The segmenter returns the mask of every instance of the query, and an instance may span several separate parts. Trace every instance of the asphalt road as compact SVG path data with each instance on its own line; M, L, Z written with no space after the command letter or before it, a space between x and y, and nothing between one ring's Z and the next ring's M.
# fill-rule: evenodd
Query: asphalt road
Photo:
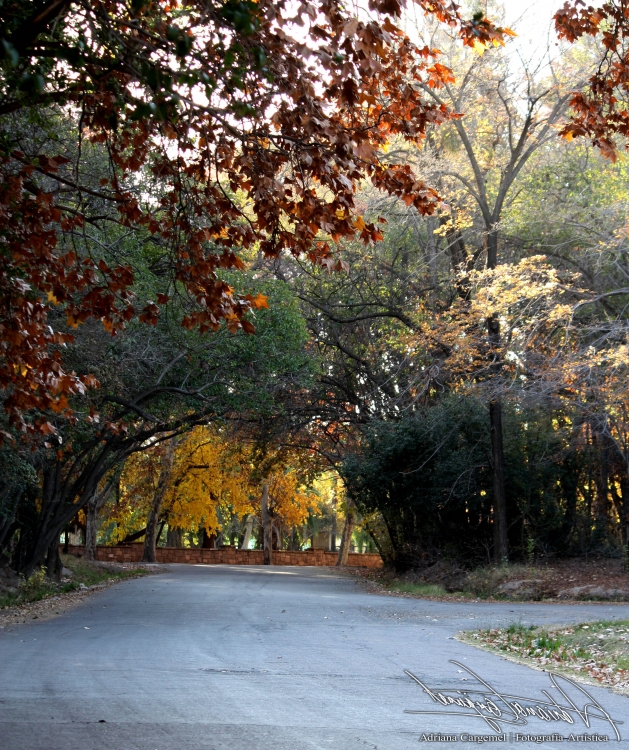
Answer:
M542 691L565 703L546 672L532 670L467 646L451 638L459 630L519 621L528 624L629 617L629 606L599 605L564 606L472 603L456 604L377 596L364 593L354 580L317 568L171 566L165 574L129 581L97 593L79 607L53 620L25 625L0 635L0 750L343 750L471 747L460 734L497 736L474 709L437 703L404 670L408 670L434 692L438 688L460 698L475 688L530 699L523 709L549 700ZM587 688L589 697L566 683L560 683L578 710L589 704L589 729L575 711L566 714L574 723L529 717L519 725L503 724L508 739L498 747L533 747L529 742L516 742L515 734L607 735L617 748L629 748L629 699L601 688ZM536 747L612 747L609 742L540 741ZM495 708L477 709L485 715L514 720L499 697L494 695ZM620 743L609 720L591 717L605 713L619 721ZM458 740L430 741L437 732ZM437 711L441 714L411 714L406 710ZM483 689L467 668L489 685Z

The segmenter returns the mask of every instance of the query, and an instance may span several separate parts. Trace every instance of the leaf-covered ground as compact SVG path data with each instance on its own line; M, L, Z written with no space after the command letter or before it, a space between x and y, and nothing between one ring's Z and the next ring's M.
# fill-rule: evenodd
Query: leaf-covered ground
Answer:
M508 627L459 633L458 638L462 641L499 654L505 658L563 674L592 683L606 685L624 693L629 693L629 620L615 620L549 627L526 626L514 623Z

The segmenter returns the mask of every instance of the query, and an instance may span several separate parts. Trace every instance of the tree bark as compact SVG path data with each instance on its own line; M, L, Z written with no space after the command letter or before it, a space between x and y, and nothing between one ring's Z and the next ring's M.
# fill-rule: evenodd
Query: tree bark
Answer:
M156 546L159 515L164 498L169 485L170 477L172 473L176 443L176 439L171 439L168 443L162 458L158 483L154 496L147 522L142 562L151 563L156 563Z
M497 264L498 248L498 230L492 227L488 227L488 231L486 243L487 255L487 268L492 269L496 268Z
M509 549L508 544L508 535L504 453L502 419L502 403L500 397L490 399L489 407L493 476L493 510L494 562L498 564L508 560ZM488 233L486 243L488 269L495 269L497 265L498 245L498 230L493 226L487 226ZM496 353L499 348L501 340L500 322L497 317L493 316L487 322L489 343ZM493 364L491 368L496 378L500 372L501 366L499 362Z
M439 222L437 216L430 216L426 218L427 226L427 245L426 249L431 285L436 289L438 281L437 264L437 236L435 233Z
M253 526L254 517L253 514L248 514L247 519L245 525L245 530L241 546L240 548L245 550L249 549Z
M118 480L118 476L116 479L110 481L104 489L100 493L94 492L93 496L88 502L86 508L86 524L85 537L84 560L94 561L96 558L97 527L98 515L110 496L112 491Z
M87 502L86 511L86 531L85 536L84 559L90 561L94 561L96 557L97 518L96 501L96 497L94 497Z
M508 545L508 535L504 462L503 432L502 425L502 404L500 399L495 399L490 402L489 406L491 437L493 472L493 514L494 548L494 562L500 563L508 559L509 550Z
M622 509L621 522L621 536L622 544L629 546L629 470L626 467L620 481L621 505Z
M605 435L593 429L593 436L598 449L598 462L595 477L596 495L594 511L594 520L597 531L601 535L606 539L609 533L610 519L609 494L609 449Z
M30 528L20 528L20 543L14 557L15 567L27 578L45 562L51 545L58 542L62 530L85 506L94 493L100 481L114 466L119 465L130 452L128 448L122 447L113 438L100 447L88 446L76 457L62 461L57 461L45 467L42 473L42 483L41 500L36 519Z
M202 528L200 536L200 544L201 548L206 549L216 549L217 535L214 533L208 533L206 529Z
M340 547L336 565L341 566L347 565L348 558L353 530L355 525L355 513L353 507L348 507L346 514L345 522L342 534Z
M159 546L160 541L165 527L166 525L166 521L162 519L162 522L157 533L156 540L156 546Z
M273 528L272 519L269 510L269 485L267 481L263 486L261 501L261 519L263 532L264 565L272 565Z
M62 564L59 552L59 540L57 537L50 545L47 553L45 566L47 575L48 577L57 582L61 581L63 565Z
M146 531L146 526L145 528L132 533L125 536L125 538L116 543L118 546L129 544L139 539L145 535Z
M15 521L15 512L12 512L9 516L5 517L2 523L0 523L0 551L2 551L4 546L10 542L13 535L18 526Z
M167 538L166 547L182 547L182 535L180 529L168 529Z
M274 525L273 526L273 532L272 536L273 542L273 550L278 550L282 549L282 540L281 529Z

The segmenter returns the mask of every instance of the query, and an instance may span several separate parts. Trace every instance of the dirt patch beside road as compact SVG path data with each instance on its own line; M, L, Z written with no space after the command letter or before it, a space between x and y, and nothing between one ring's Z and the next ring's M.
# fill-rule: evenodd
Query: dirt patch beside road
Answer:
M7 600L9 603L0 610L0 632L8 632L20 625L37 620L46 620L64 613L77 606L90 596L121 581L156 573L163 572L163 568L153 565L88 562L63 556L64 565L71 566L66 569L69 575L62 580L61 584L53 584L43 580L39 590L28 584L22 589L18 588L14 597ZM30 595L34 600L28 601Z
M599 559L580 559L556 561L532 565L510 564L495 566L485 566L467 572L454 564L442 561L423 570L413 570L401 575L388 571L373 571L361 569L347 569L346 572L358 577L366 589L374 593L415 598L424 598L442 601L482 600L497 601L548 601L565 603L591 601L629 602L629 577L621 560Z

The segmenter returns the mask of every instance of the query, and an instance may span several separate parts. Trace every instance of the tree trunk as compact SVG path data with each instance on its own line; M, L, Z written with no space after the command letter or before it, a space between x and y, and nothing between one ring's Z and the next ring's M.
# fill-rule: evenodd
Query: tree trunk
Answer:
M163 520L159 528L156 538L156 546L159 546L160 542L164 529L166 525L166 521L164 520Z
M336 552L337 536L337 523L336 512L334 512L330 537L330 552Z
M208 533L206 529L202 528L200 535L200 544L201 548L206 549L215 549L216 545L217 537L215 533Z
M47 576L57 582L61 581L63 565L62 564L59 552L59 538L57 537L51 544L48 550L45 563Z
M154 496L152 504L147 521L143 555L141 562L152 563L156 563L156 547L158 523L161 508L166 492L168 488L173 466L176 443L176 439L171 439L166 448L162 458L158 483Z
M182 534L180 529L168 529L167 536L167 541L166 543L167 547L182 547Z
M15 531L19 526L15 521L15 512L14 512L3 519L2 523L0 523L0 552L10 541Z
M84 559L93 562L96 558L97 523L96 495L87 503L86 510L86 529L85 536Z
M429 268L430 282L433 287L436 288L438 283L437 264L437 235L435 234L438 224L438 218L435 216L430 216L426 218L427 228L427 246L426 251L427 257L427 261Z
M240 548L245 550L249 549L253 526L254 517L253 514L248 514L247 519L245 525L245 530L241 546Z
M493 471L493 514L494 548L494 562L499 563L507 560L509 554L505 479L504 468L504 455L502 421L502 404L500 399L494 399L489 405Z
M118 483L118 477L108 482L107 486L99 493L95 492L92 497L88 502L86 508L86 521L85 538L84 559L91 561L96 560L97 525L98 515L109 498L114 488Z
M347 565L352 535L355 523L355 513L353 507L348 507L346 514L345 522L342 534L340 547L336 566L342 566Z
M486 241L487 257L487 269L495 269L497 265L498 245L498 230L494 228L489 227Z
M105 441L105 445L93 450L89 447L83 455L84 460L69 459L55 462L46 466L42 471L42 492L33 524L20 525L20 541L19 548L14 555L15 563L20 572L27 578L44 563L51 545L59 542L61 531L85 506L93 495L99 483L114 466L120 465L129 453L128 448L123 448L113 439ZM67 464L72 464L69 472Z
M261 501L261 520L263 531L263 539L264 561L265 565L272 565L273 524L271 516L269 512L269 486L268 482L263 485Z
M606 542L609 534L610 518L609 495L609 449L604 435L599 432L593 431L593 435L598 449L598 463L595 475L596 497L594 511L594 519L596 530L599 536L599 542L601 538Z
M282 549L282 539L281 528L277 527L278 526L273 525L273 536L272 534L273 542L273 550L278 550Z
M625 469L620 481L621 501L622 513L620 521L621 521L621 534L622 544L629 546L629 469Z
M489 408L493 477L493 510L494 562L499 564L508 559L509 550L508 545L508 534L504 452L502 420L502 405L500 397L490 399ZM495 269L497 265L498 245L498 231L495 227L487 226L487 237L486 241L487 259L486 265L488 269ZM489 344L497 354L501 339L500 322L497 317L493 316L487 321ZM491 369L497 378L501 367L499 362L493 365Z

